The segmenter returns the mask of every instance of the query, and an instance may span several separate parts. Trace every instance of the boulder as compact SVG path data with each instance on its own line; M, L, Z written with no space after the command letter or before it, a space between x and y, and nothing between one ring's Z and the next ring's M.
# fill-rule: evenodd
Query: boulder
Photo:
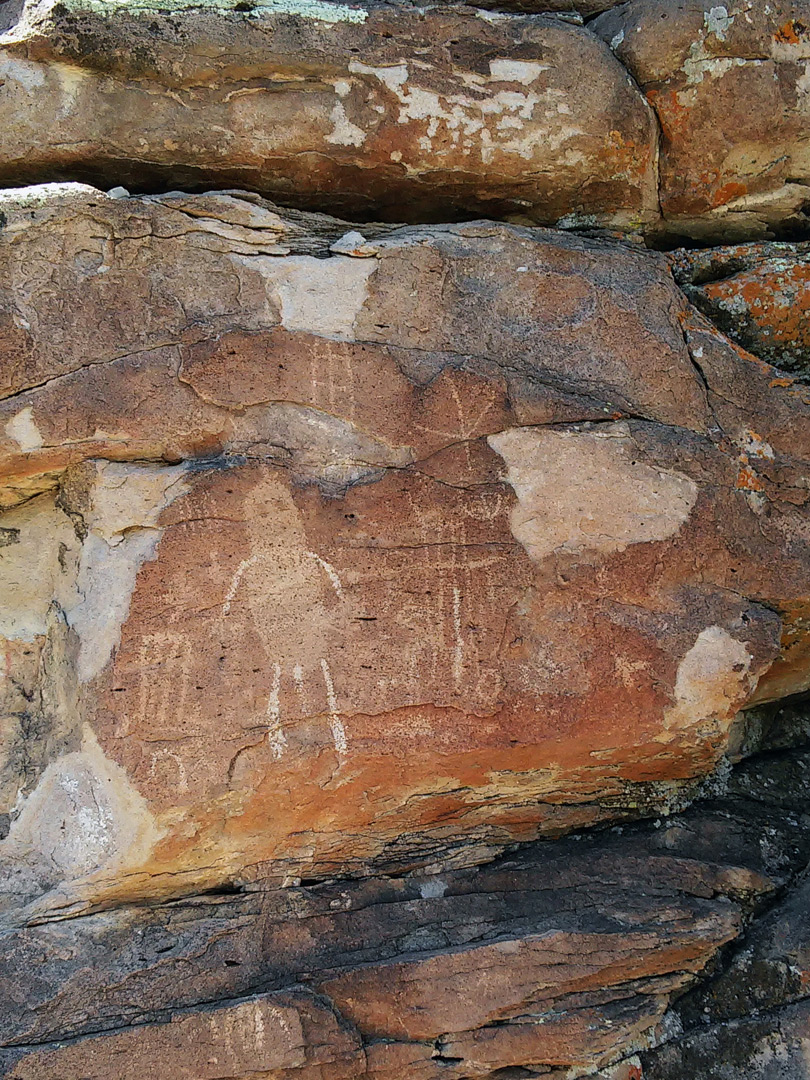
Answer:
M662 131L660 166L661 239L668 243L680 237L718 243L783 236L791 238L808 232L807 204L810 169L806 133L810 109L805 74L810 54L810 4L805 0L773 0L767 4L735 0L719 6L714 0L630 0L595 19L589 27L602 36L633 75L657 113Z
M255 3L141 3L105 5L88 0L45 0L27 4L19 21L0 38L0 84L4 121L0 135L0 184L72 179L145 190L242 185L300 207L335 210L362 219L429 221L483 215L549 223L564 221L637 229L658 216L655 183L656 130L653 114L625 71L602 41L581 25L553 17L489 14L462 7L359 6L315 0L261 0Z
M0 406L2 624L7 674L0 812L8 815L1 890L9 923L213 888L475 864L517 842L682 806L725 758L739 709L808 688L806 499L810 430L805 392L732 344L684 300L663 257L618 243L489 223L373 230L279 209L240 192L117 199L75 184L5 193L0 241L5 399Z
M776 243L772 242L693 250L685 249L672 254L673 273L689 299L734 341L786 372L805 382L810 375L810 252L807 243Z

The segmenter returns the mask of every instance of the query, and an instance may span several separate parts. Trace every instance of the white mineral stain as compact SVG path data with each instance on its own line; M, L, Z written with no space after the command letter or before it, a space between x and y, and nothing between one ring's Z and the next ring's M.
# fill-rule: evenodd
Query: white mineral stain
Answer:
M4 429L7 435L16 442L21 450L28 451L39 449L43 446L43 437L36 424L33 415L33 408L28 406L17 413L7 422Z
M34 62L10 58L0 59L0 83L9 82L15 82L28 91L32 91L44 85L45 81L43 66Z
M526 86L537 80L544 71L548 70L549 65L534 61L520 61L503 58L499 58L490 61L490 75L493 81L518 82Z
M139 466L106 462L98 464L98 480L92 492L91 509L84 515L88 533L82 546L77 579L79 600L66 609L68 623L77 633L81 642L77 668L80 682L87 682L104 669L120 639L121 628L128 614L138 572L144 562L154 559L162 531L157 522L161 511L188 489L184 481L185 467Z
M139 863L146 859L159 835L145 801L130 782L124 769L105 756L89 726L85 725L81 749L64 755L48 765L34 790L25 800L4 844L0 845L6 857L22 857L25 852L38 854L47 864L47 871L59 882L66 882L112 866Z
M333 125L333 131L325 137L327 143L338 145L348 145L358 147L362 145L367 135L361 128L349 121L343 104L339 101L333 107L330 118Z
M261 260L251 257L250 268L260 269L278 306L282 325L290 331L300 331L338 340L353 340L354 323L368 296L368 281L376 266L376 260L336 256L326 259L300 255L277 260L271 257Z
M557 150L566 143L582 134L581 129L559 123L559 112L554 90L489 89L492 84L513 83L527 88L536 82L548 66L536 61L519 61L496 57L490 64L490 78L467 72L459 75L460 81L470 92L442 93L421 85L415 85L407 64L376 67L353 61L348 66L353 74L373 77L385 86L399 101L398 124L421 122L427 125L418 139L420 149L439 155L480 153L483 164L491 164L497 152L514 155L530 161L537 151ZM421 68L416 74L422 79L426 75ZM531 121L529 131L524 130Z
M619 423L594 431L518 428L488 437L489 444L507 463L507 479L518 499L509 516L512 533L533 560L538 561L555 552L578 553L592 551L606 554L623 551L632 544L663 540L675 534L689 516L697 497L697 487L690 478L674 471L661 469L638 461L626 424Z
M667 731L682 730L710 717L727 718L734 714L747 696L750 682L748 674L753 657L744 644L736 640L722 626L714 625L703 630L678 666L674 691L675 703L665 714L664 721Z

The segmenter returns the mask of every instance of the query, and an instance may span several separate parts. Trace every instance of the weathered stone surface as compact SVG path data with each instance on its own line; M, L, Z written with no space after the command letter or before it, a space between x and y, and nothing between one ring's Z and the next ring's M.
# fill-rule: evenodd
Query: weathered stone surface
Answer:
M96 3L91 0L30 3L19 22L0 41L4 124L0 133L0 183L69 179L157 188L241 184L301 207L337 210L354 216L423 221L475 214L553 223L562 219L637 229L657 216L655 184L656 133L654 116L630 78L600 39L581 26L554 17L487 15L465 8L355 7L324 2L227 4Z
M502 1075L497 1069L526 1070L515 1075L598 1076L611 1080L639 1080L635 1055L660 1037L661 1019L673 993L681 992L743 926L748 915L783 886L810 855L805 781L794 784L796 814L774 819L768 799L790 799L786 785L775 784L772 760L743 765L726 794L665 822L539 844L481 869L202 897L149 908L126 908L7 932L0 937L0 992L6 1005L0 1015L0 1075L12 1077L129 1077L148 1064L153 1080L173 1080L178 1076L247 1077L261 1068L284 1078L448 1078ZM68 1046L59 1043L66 1030L76 1038Z
M733 951L728 952L716 975L681 998L661 1026L669 1038L659 1049L641 1054L641 1076L646 1080L687 1080L697 1076L715 1080L743 1077L757 1080L807 1080L810 1030L807 1002L810 973L810 926L808 922L808 882L806 872L771 910L749 928ZM768 755L733 774L727 792L731 805L754 798L773 812L773 820L791 822L794 826L806 817L810 755L806 750L799 753Z
M810 254L807 244L764 243L695 250L682 250L673 254L672 259L675 276L691 301L731 338L763 359L804 380L810 376Z
M594 20L590 27L603 37L633 74L656 111L661 124L660 194L664 235L726 242L808 232L806 211L810 170L806 136L808 120L807 64L810 59L810 5L804 0L775 0L766 4L735 0L720 6L712 0L631 0Z
M352 1080L365 1074L365 1057L356 1034L339 1021L327 1004L307 991L296 990L286 993L262 995L228 1005L171 1017L166 1023L140 1025L121 1032L19 1055L9 1054L1 1075L11 1080L64 1080L68 1076L91 1080L141 1080L145 1075L156 1080L222 1080L226 1077L272 1077L276 1080L307 1078L322 1080Z
M269 205L235 195L118 199L72 185L5 195L0 267L5 315L0 464L6 506L3 528L16 541L0 549L9 696L1 811L9 815L2 888L9 920L238 882L472 864L517 841L681 804L722 759L738 708L808 688L807 407L803 393L733 346L685 302L661 257L620 245L485 223L381 232L371 241L304 214L286 221ZM26 752L31 729L39 732L36 756Z
M786 1008L775 1015L748 1018L698 1032L686 1040L669 1043L643 1063L643 1069L639 1076L646 1080L692 1080L695 1076L705 1080L738 1080L741 1076L748 1080L806 1080L810 1073L810 1004L804 1003Z

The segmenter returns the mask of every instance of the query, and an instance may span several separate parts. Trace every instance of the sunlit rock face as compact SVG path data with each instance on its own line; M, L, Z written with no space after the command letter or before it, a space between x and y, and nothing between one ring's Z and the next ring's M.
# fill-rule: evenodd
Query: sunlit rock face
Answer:
M804 0L776 0L766 3L731 0L724 4L703 0L686 4L676 0L631 0L596 18L589 27L604 39L630 71L657 114L661 126L660 197L663 234L719 244L778 235L808 235L807 198L810 169L806 133L810 106L806 70L810 57L810 8Z
M810 345L806 147L810 2L480 0L475 4L308 0L0 0L0 1078L32 1080L810 1080L807 1027L810 714Z
M808 582L804 511L809 413L799 390L733 346L689 307L660 257L617 244L493 224L348 231L334 219L295 217L239 193L120 199L68 184L4 195L2 250L6 398L0 412L5 537L2 564L10 686L28 684L35 709L13 705L4 770L8 909L45 913L242 882L469 865L518 841L683 805L722 759L738 709L808 685L803 615ZM19 763L33 723L38 753Z
M27 4L23 18L0 39L0 98L6 119L0 138L0 180L6 183L65 178L140 184L155 188L240 184L307 208L339 210L361 219L381 214L386 220L447 220L456 215L517 216L545 224L564 219L638 229L658 217L655 171L657 129L652 111L608 46L581 25L549 16L493 15L465 7L442 6L425 10L403 5L362 7L309 0L243 5L219 2L170 6L154 3L47 2Z

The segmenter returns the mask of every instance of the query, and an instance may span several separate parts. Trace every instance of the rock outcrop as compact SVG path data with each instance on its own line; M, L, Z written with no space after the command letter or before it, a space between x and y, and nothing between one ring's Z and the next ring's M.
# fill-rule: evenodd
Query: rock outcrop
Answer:
M235 194L119 199L71 185L5 195L0 250L8 344L0 458L9 542L2 560L9 685L31 687L8 734L4 811L15 816L5 843L7 904L62 911L249 881L470 864L516 841L680 806L722 760L740 707L808 688L806 605L810 572L804 528L810 434L805 392L730 344L683 299L661 258L619 245L486 223L386 231L373 240L320 218L287 220L274 207ZM19 764L34 725L38 753Z
M520 216L525 220L551 224L563 219L637 228L657 216L655 165L657 132L653 114L622 66L598 37L576 23L540 16L488 16L468 8L363 7L322 2L179 5L141 4L107 6L94 0L48 0L28 5L20 23L0 39L0 70L5 121L0 137L0 182L110 177L110 184L166 186L245 185L298 206L401 221L404 210L419 220L447 220L455 215Z
M720 6L712 0L630 0L593 21L592 29L606 40L633 75L654 108L661 124L660 199L666 234L722 243L765 237L781 231L791 235L808 230L807 206L810 171L806 134L810 107L805 76L810 55L810 7L801 0L776 0L771 4L734 0Z
M480 6L280 0L166 4L159 0L0 0L0 750L0 1076L22 1080L732 1080L809 1080L808 927L810 713L810 351L806 195L810 1L714 4L671 0L482 0Z
M8 934L0 987L8 1004L0 1021L2 1074L10 1078L139 1077L149 1067L154 1080L260 1074L290 1078L443 1078L521 1076L581 1077L610 1066L608 1077L632 1076L633 1063L619 1065L679 1028L666 1003L685 988L810 856L806 770L800 757L792 791L776 784L772 759L743 766L723 799L710 800L669 821L541 844L479 869L271 890L255 887L240 895L212 895L149 909L128 908L18 930ZM796 816L772 816L781 797ZM53 1045L67 1029L77 1037L68 1045ZM790 754L782 756L782 772L790 770Z
M673 254L673 270L676 279L690 300L733 340L772 364L804 381L810 376L810 327L807 322L810 305L810 260L805 243L766 243L681 251Z

